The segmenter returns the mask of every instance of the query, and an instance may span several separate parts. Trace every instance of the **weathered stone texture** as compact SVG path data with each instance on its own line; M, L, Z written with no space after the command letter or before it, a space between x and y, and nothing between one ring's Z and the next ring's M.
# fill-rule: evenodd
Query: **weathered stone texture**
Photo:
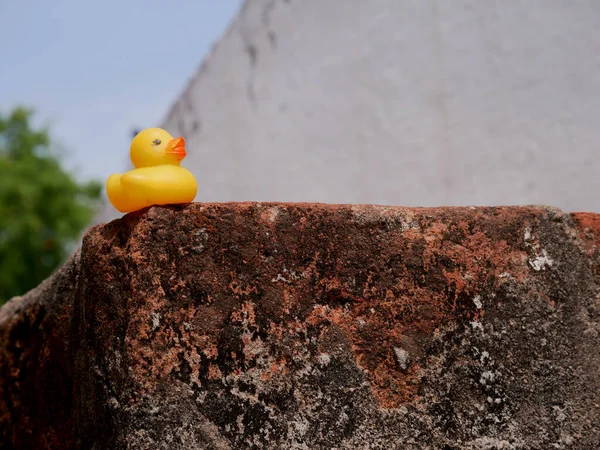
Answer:
M410 449L591 449L600 447L600 328L598 215L568 214L542 207L428 209L341 205L232 203L153 208L92 229L85 237L82 252L37 290L13 300L0 311L0 434L5 448Z

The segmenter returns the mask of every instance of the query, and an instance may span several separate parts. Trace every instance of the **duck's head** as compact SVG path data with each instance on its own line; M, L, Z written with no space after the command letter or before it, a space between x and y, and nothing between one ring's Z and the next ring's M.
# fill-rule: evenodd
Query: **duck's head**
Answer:
M158 128L148 128L138 133L132 141L130 148L130 157L133 164L136 168L146 167L169 164L174 165L179 165L186 155L185 141L182 137L174 138L165 130Z

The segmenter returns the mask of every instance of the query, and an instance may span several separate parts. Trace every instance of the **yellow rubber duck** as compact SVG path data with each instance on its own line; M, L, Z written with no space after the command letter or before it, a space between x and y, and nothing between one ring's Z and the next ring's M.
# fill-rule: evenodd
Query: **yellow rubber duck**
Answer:
M106 183L106 191L110 202L119 211L123 213L136 211L152 205L161 205L185 203L191 203L197 194L197 183L192 173L179 165L186 155L185 141L182 137L174 138L165 130L158 128L148 128L138 133L132 141L130 148L130 157L135 169L122 174L111 174Z

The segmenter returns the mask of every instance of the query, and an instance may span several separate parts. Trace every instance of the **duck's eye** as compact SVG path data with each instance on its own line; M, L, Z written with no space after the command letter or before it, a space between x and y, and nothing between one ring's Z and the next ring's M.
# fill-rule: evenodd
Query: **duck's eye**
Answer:
M153 145L157 146L161 144L161 140L160 139L156 139L153 141Z

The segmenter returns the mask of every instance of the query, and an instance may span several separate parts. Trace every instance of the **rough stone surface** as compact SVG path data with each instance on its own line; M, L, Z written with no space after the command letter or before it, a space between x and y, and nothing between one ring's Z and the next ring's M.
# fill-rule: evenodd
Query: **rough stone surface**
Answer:
M569 215L547 207L425 209L347 205L231 203L152 208L92 229L85 237L82 251L51 279L24 297L14 299L0 311L0 448L331 449L590 449L600 448L600 377L599 216L585 213Z
M38 449L48 448L70 448L74 442L74 434L72 410L73 386L73 353L70 348L76 335L71 331L73 306L76 302L80 268L80 254L78 251L57 273L24 296L14 298L0 309L0 448Z

